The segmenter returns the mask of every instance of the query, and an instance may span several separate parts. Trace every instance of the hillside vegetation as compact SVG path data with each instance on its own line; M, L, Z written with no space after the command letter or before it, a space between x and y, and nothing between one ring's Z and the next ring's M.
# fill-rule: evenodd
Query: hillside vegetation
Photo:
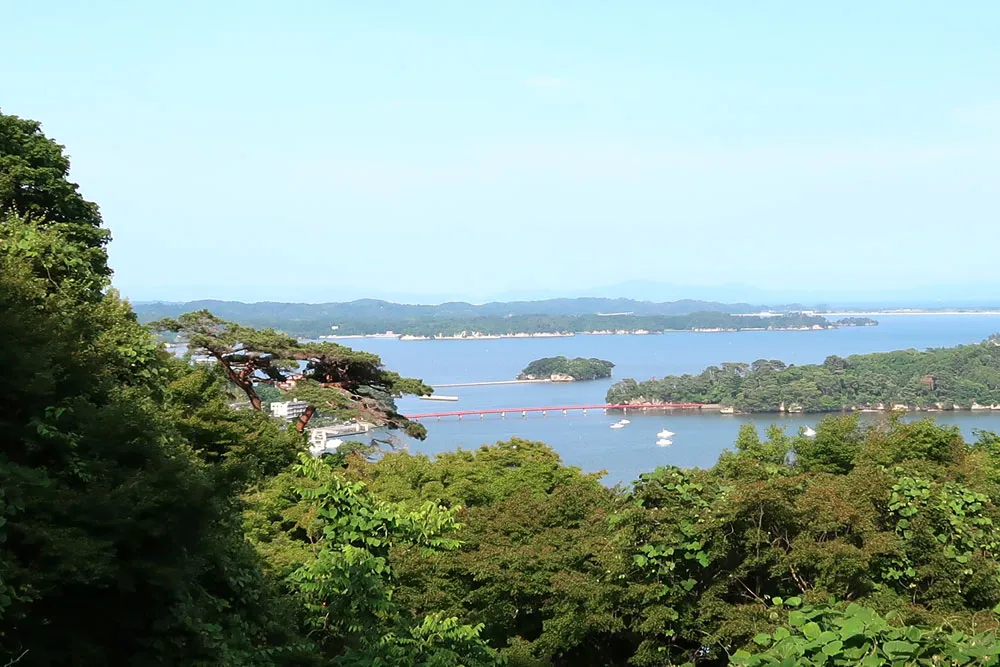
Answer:
M817 412L862 409L888 409L895 405L924 410L970 409L1000 404L1000 338L994 337L978 344L923 351L911 350L842 357L830 356L822 364L795 366L776 360L759 360L752 363L726 363L708 368L698 375L668 376L641 382L626 378L612 386L607 393L607 402L686 402L721 403L745 412L776 412L782 410Z

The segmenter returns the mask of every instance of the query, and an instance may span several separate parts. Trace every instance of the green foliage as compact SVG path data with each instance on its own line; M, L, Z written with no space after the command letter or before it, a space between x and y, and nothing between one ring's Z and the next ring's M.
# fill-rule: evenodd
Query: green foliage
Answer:
M243 540L229 485L217 485L215 468L191 454L190 444L171 421L165 388L174 372L166 355L94 268L88 249L58 225L44 226L8 215L0 230L0 413L0 518L0 658L23 665L74 664L274 664L281 659L259 650L260 645L290 650L295 636L278 623L283 608Z
M74 261L81 261L88 265L93 275L104 277L110 275L104 248L111 236L103 227L97 204L84 200L77 190L78 186L68 181L69 160L61 146L44 135L38 122L0 113L0 225L7 214L14 214L57 230L60 237L75 245Z
M669 376L638 383L628 378L613 385L606 396L609 403L650 401L720 403L748 412L804 411L817 412L872 408L890 409L899 404L914 409L948 410L1000 403L1000 347L997 340L991 339L978 344L923 351L910 350L853 356L846 358L832 356L819 365L788 366L778 361L759 360L751 364L729 363L710 367L698 375Z
M855 458L860 451L866 436L866 431L861 428L858 416L853 414L834 418L823 419L819 426L813 439L803 438L798 441L796 449L797 462L802 469L811 472L848 473L851 469Z
M788 615L788 625L779 627L772 632L759 633L753 638L754 647L735 652L729 663L734 666L754 667L769 665L833 665L875 667L886 665L996 665L1000 660L1000 643L994 633L969 634L944 628L925 628L893 623L891 614L884 617L871 610L851 603L843 610L821 606L792 611Z
M484 446L474 451L462 450L442 453L433 458L401 452L388 453L376 464L355 460L352 473L365 480L378 495L389 500L409 503L430 501L450 506L476 506L489 505L522 493L533 495L551 494L559 486L581 479L596 487L601 474L583 475L579 468L565 466L558 455L544 443L513 439L490 446Z
M616 605L617 583L607 571L617 556L608 539L606 518L615 495L599 483L597 477L562 465L554 451L539 443L516 440L472 451L446 452L432 459L402 453L388 454L376 463L352 460L347 473L368 481L371 491L414 507L429 500L459 507L462 525L457 534L463 545L457 550L440 552L428 559L411 551L395 550L390 555L399 579L395 599L415 616L441 611L484 625L483 635L495 648L503 648L513 664L550 664L605 665L613 662L624 626Z
M260 383L255 384L255 391L260 398L264 406L270 405L268 403L282 401L284 397L281 390L271 385Z
M401 613L393 598L396 575L389 557L393 549L412 550L423 557L457 548L460 544L451 536L457 528L453 512L428 502L413 510L379 500L369 493L364 483L346 480L327 460L301 456L298 466L278 476L250 499L247 528L273 571L283 578L290 594L303 606L303 622L328 657L341 656L342 664L409 664L450 665L467 650L471 664L496 664L496 655L479 640L480 627L463 626L455 619L431 614L417 625Z
M217 366L192 365L173 360L169 365L170 376L165 388L170 421L197 455L212 466L220 482L233 485L234 490L241 491L248 486L278 474L297 460L297 454L305 449L305 436L260 412L249 410L235 410L229 407L234 397L224 375Z
M462 625L454 618L445 618L441 613L426 616L420 624L407 627L400 632L383 635L377 642L357 648L351 648L335 663L347 667L370 667L374 665L389 667L493 667L503 664L494 651L487 646L479 637L483 625L474 626Z
M526 379L547 378L556 374L568 375L575 380L591 380L610 377L614 364L608 361L594 358L579 358L569 359L563 356L540 359L533 361L518 374L518 379Z

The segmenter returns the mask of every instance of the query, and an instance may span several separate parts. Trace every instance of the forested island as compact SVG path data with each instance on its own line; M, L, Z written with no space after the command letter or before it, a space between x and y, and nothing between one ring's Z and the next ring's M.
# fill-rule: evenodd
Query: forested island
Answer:
M826 412L848 410L908 409L930 411L964 409L1000 409L1000 338L995 336L978 344L922 351L909 350L842 357L830 356L822 364L795 366L776 360L758 360L751 363L726 363L708 368L698 375L669 376L641 382L626 378L612 386L607 393L608 403L687 402L719 404L745 412Z
M611 377L614 366L612 362L595 358L584 358L580 357L571 359L564 356L559 356L539 359L532 362L522 370L517 379L522 380L545 379L549 378L555 381L572 381L591 380Z
M343 319L302 319L298 310L285 316L279 306L292 304L271 304L276 308L271 316L244 315L231 320L246 326L270 326L296 337L306 338L384 335L388 332L411 339L460 338L469 339L504 336L597 334L648 334L676 331L720 332L725 331L820 330L878 323L864 318L849 318L834 321L818 315L795 313L780 315L739 315L716 311L705 311L674 315L599 314L548 315L544 314L528 314L476 316L433 315L419 314L407 317L355 316ZM141 322L153 321L153 315L162 313L166 309L140 306Z

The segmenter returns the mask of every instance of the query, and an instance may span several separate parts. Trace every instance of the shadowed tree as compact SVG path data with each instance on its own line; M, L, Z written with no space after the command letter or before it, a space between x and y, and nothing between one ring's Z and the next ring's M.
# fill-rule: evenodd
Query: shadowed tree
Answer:
M412 437L423 438L427 432L422 425L409 421L396 410L394 399L405 394L429 395L433 390L418 379L405 378L384 368L379 356L328 342L302 342L272 329L259 330L222 320L205 309L152 323L154 330L179 333L186 341L190 352L210 356L218 362L229 380L244 392L255 410L264 409L256 386L294 382L295 397L310 404L295 425L301 433L317 410L345 419L362 419L390 429L400 429Z

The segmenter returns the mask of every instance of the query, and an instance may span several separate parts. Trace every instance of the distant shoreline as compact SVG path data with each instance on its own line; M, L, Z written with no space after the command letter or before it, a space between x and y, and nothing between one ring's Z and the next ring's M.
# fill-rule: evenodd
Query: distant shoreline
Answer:
M535 338L562 338L578 336L636 336L659 335L671 333L732 333L741 332L822 331L870 326L876 325L858 325L824 326L815 325L796 327L762 327L714 328L666 329L661 331L637 330L607 330L572 332L553 332L498 334L441 335L429 336L393 333L336 335L322 335L318 339L327 340L374 339L392 339L404 341L450 341L454 340L465 341Z
M956 311L934 311L905 310L901 311L864 311L816 313L825 317L850 317L873 316L988 316L996 316L1000 315L1000 310Z

